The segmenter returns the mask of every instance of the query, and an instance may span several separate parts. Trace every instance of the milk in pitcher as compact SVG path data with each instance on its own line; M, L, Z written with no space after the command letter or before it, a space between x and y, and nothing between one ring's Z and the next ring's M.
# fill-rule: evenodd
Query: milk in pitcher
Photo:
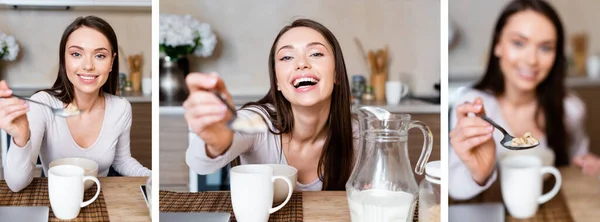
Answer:
M349 194L348 199L352 222L378 222L401 221L413 221L414 205L414 196L410 193L399 191L377 190L377 189L358 191L353 189Z

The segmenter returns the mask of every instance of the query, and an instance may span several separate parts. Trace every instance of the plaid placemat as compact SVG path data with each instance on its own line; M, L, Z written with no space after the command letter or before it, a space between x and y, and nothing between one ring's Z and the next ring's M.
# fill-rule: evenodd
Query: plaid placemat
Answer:
M227 212L231 213L231 221L236 222L231 203L230 192L225 191L215 192L182 192L160 191L159 200L159 208L161 212ZM278 211L270 215L269 220L271 222L287 221L299 222L303 221L303 216L302 193L296 191L285 206Z
M25 188L19 192L12 192L9 188L4 180L0 180L0 206L47 206L50 208L49 217L49 221L62 221L55 217L51 208L49 199L47 178L34 178L32 182ZM89 205L81 209L78 217L70 221L109 221L109 218L105 200L102 192L102 190L96 200ZM95 184L85 192L84 199L86 201L90 199L95 195L96 190L96 186Z
M518 219L511 217L506 209L506 221L509 222L574 222L574 220L571 216L570 212L567 205L566 206L566 201L562 192L559 192L556 196L549 201L544 204L540 205L534 217L527 219Z

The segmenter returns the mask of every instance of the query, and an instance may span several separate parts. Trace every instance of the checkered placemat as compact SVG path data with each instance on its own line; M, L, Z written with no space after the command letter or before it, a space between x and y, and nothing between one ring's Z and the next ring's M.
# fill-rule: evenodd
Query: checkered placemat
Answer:
M570 212L567 205L566 206L566 201L562 192L559 192L556 196L549 201L544 204L540 205L534 217L527 219L518 219L511 217L507 210L506 212L506 221L509 222L574 222L574 220L571 216Z
M19 192L12 192L9 188L4 180L0 180L0 206L47 206L50 208L49 221L61 221L54 216L50 203L48 192L48 182L47 178L34 178L30 185ZM70 221L109 221L109 218L105 200L102 192L102 190L96 200L89 205L81 209L78 217ZM86 201L90 199L95 195L96 190L96 186L95 184L85 192L84 199Z
M161 212L227 212L231 213L231 221L236 222L231 203L230 192L225 191L213 192L182 192L160 191L159 202L159 207ZM281 221L290 222L299 222L303 221L302 193L296 191L285 206L278 211L270 215L269 220L271 222L277 222Z

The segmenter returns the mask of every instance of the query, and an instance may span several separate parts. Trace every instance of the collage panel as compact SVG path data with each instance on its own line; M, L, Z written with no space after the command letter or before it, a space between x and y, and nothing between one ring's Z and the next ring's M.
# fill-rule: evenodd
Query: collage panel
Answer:
M448 7L449 36L453 36L448 55L449 112L448 117L449 134L448 155L448 192L449 196L448 221L597 221L600 202L597 198L600 168L600 142L593 134L597 131L598 113L597 99L600 94L597 41L599 37L596 26L598 2L593 1L525 0L497 1L451 0Z
M151 221L151 211L145 197L150 190L152 171L152 34L152 1L125 2L109 1L97 4L92 1L26 1L0 1L0 141L1 145L0 186L0 221Z
M190 219L199 220L212 218L216 221L364 221L440 221L441 164L440 157L440 1L345 1L178 1L160 1L159 31L160 65L159 81L160 113L160 220L177 221Z

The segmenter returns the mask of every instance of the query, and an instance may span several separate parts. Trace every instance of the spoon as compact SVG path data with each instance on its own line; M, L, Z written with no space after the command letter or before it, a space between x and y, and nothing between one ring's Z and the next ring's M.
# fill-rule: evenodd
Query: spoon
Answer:
M66 117L75 116L81 114L81 110L80 109L74 110L68 110L65 108L54 108L46 104L33 100L21 96L15 95L13 94L12 96L20 99L35 103L41 105L42 105L52 110L53 114L54 114L61 117Z
M501 145L508 149L513 150L523 150L533 148L539 145L539 142L533 145L525 146L512 146L510 145L511 141L516 137L511 136L505 129L497 124L492 120L489 118L484 114L480 116L480 117L492 125L503 133L504 136L502 140L500 141Z
M214 91L215 96L224 103L232 114L232 118L227 124L229 128L235 131L249 133L259 133L264 132L268 130L266 124L259 115L252 116L250 119L242 119L244 118L239 119L237 113L236 109L229 104L221 95L218 91Z

